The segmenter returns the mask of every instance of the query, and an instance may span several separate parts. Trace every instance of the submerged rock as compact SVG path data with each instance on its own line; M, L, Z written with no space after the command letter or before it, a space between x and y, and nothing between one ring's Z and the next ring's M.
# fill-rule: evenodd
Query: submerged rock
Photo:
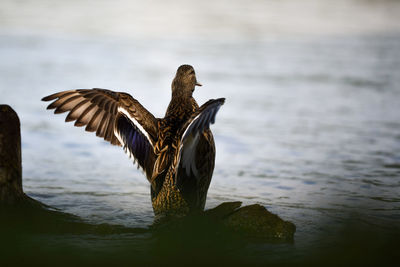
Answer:
M194 214L178 218L165 217L161 220L156 220L150 228L156 233L171 235L177 238L176 232L185 237L194 238L195 235L197 239L211 238L214 239L218 236L221 238L234 235L238 237L242 236L245 239L256 239L265 242L292 242L296 228L294 224L288 221L283 220L278 216L268 211L264 206L257 204L241 207L242 202L225 202L212 209L206 211L202 213Z
M240 208L228 216L224 220L224 224L236 231L244 233L248 236L265 239L269 239L292 240L296 229L295 225L289 221L285 221L278 216L268 211L265 207L258 204L251 205Z
M223 219L235 212L242 204L242 202L238 201L234 202L225 202L221 204L216 207L205 211L205 215L211 218L219 220Z
M233 231L244 235L247 237L251 237L265 240L288 241L292 241L296 228L294 224L288 221L285 221L278 216L268 211L264 206L257 204L241 207L241 202L225 202L212 209L205 211L205 215L220 221L224 225Z

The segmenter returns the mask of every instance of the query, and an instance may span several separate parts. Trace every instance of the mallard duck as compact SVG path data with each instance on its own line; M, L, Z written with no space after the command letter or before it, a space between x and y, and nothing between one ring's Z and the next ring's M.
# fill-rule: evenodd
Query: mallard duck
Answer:
M207 193L213 173L215 162L215 146L213 136L209 126L215 122L216 114L226 98L213 99L208 101L200 107L193 97L195 86L202 86L197 80L194 68L189 65L183 65L178 68L172 83L172 97L164 118L156 118L135 99L130 94L97 88L91 89L79 89L60 92L44 97L42 101L53 101L46 109L55 109L55 114L69 111L65 121L75 121L74 125L79 127L86 126L85 131L94 132L98 136L114 145L122 146L125 151L144 173L150 183L152 204L155 215L183 215L204 210Z

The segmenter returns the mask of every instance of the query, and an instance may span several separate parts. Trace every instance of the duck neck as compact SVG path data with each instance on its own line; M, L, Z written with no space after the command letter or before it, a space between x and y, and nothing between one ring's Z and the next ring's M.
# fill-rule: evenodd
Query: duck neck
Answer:
M178 89L172 90L172 99L178 99L185 100L192 98L193 92L193 91L195 91L190 89L186 88L184 89Z
M184 119L182 120L188 119L185 117L190 116L190 115L193 111L194 103L195 101L192 96L192 91L190 90L172 90L172 97L165 116L169 117L171 116L179 119L180 120Z
M193 86L191 86L187 83L186 83L181 79L175 78L172 83L171 85L172 93L172 99L177 98L184 99L191 98L194 90L194 83Z

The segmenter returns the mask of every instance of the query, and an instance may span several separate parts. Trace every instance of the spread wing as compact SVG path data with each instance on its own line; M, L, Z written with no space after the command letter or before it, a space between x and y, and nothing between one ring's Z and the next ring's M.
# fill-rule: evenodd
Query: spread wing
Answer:
M181 137L178 154L178 159L177 163L178 169L185 169L185 173L188 178L193 176L197 179L201 178L197 169L196 164L196 150L201 136L205 131L209 129L210 124L214 124L216 115L220 107L224 104L225 98L220 98L215 100L210 100L201 106L198 111L194 113L187 123L185 127L183 127L184 131ZM177 170L176 175L177 179L179 179L179 175ZM176 181L178 185L181 181Z
M42 101L53 101L46 109L55 109L54 113L57 114L69 111L65 121L75 121L74 125L79 127L86 126L84 130L97 133L95 134L114 145L122 146L129 156L133 158L143 170L147 173L152 170L152 165L154 162L154 155L153 148L155 140L157 136L157 119L149 112L135 99L128 94L102 89L97 88L93 89L81 89L65 91L53 94L43 98Z

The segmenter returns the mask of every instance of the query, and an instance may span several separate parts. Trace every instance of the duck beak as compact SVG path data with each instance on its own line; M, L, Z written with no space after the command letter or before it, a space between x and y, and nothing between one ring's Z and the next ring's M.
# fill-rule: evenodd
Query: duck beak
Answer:
M202 86L202 84L196 81L196 84L194 85L198 86Z

